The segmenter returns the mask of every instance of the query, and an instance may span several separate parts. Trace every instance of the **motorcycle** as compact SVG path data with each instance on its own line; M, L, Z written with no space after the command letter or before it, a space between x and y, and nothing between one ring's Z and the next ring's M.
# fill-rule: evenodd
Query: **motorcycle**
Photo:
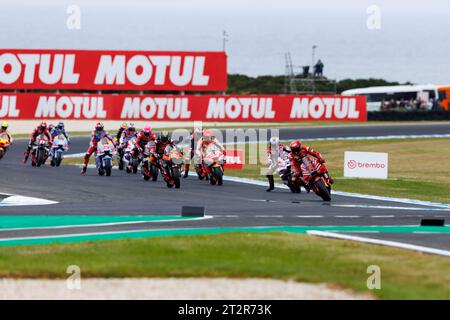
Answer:
M145 181L152 179L152 181L157 181L158 175L158 168L152 163L155 159L154 151L155 145L155 141L151 141L146 144L146 145L143 151L143 158L141 168L141 172L143 177Z
M126 172L129 173L133 172L135 175L138 171L139 165L142 161L142 157L140 153L135 157L133 157L132 152L134 148L135 144L136 138L133 138L128 141L123 158L122 157L123 161L125 168L126 166Z
M300 187L304 186L307 191L313 190L315 194L322 198L325 201L331 201L331 185L328 177L324 173L322 164L314 157L305 156L303 159L303 162L301 166L301 175L306 182L306 184L299 178L295 183L292 179L293 174L292 172L289 180L291 191L294 190L299 193Z
M168 188L175 186L175 188L180 188L181 171L181 167L184 161L183 154L182 150L175 145L168 145L165 149L162 158L162 166L166 172L169 177L173 180L173 184L166 180Z
M203 159L203 169L206 175L209 180L211 185L219 185L219 186L223 184L223 179L224 167L225 159L223 151L219 150L219 148L214 144L210 144L205 151L205 155Z
M10 144L8 140L4 139L1 136L0 138L0 161L3 158L6 153L7 149L8 148Z
M49 141L46 135L42 134L36 138L36 140L32 147L32 152L31 150L32 158L31 165L40 167L41 165L45 164L45 162L49 155Z
M106 173L106 176L111 176L112 170L112 159L117 151L115 147L107 138L102 138L97 145L96 160L96 165L99 175L102 176Z
M63 134L54 137L52 147L50 151L52 158L51 162L51 166L55 166L59 167L62 161L64 152L66 152L69 148L67 140Z

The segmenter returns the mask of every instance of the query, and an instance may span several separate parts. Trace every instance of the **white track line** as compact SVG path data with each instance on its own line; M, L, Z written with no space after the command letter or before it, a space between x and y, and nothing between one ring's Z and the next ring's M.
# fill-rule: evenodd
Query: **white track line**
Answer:
M398 198L381 196L377 196L364 194L336 191L332 190L332 194L345 197L366 199L383 201L390 202L394 202L412 204L429 207L434 207L439 208L450 209L450 204L444 203L440 203L404 198ZM230 176L224 176L224 180L234 182L253 185L267 187L267 183L266 181ZM287 185L281 184L275 184L275 187L281 189L288 189ZM424 210L428 210L425 207Z
M332 232L328 232L313 230L311 230L306 232L311 235L322 237L332 238L346 240L350 240L360 242L387 246L405 249L426 253L434 254L439 255L450 257L450 251L432 248L404 243L393 241L375 239L364 237L348 235L344 234L340 234Z
M8 196L1 201L0 202L0 207L22 206L48 205L57 203L59 202L40 198L33 197L29 197L17 195L13 195L3 194Z

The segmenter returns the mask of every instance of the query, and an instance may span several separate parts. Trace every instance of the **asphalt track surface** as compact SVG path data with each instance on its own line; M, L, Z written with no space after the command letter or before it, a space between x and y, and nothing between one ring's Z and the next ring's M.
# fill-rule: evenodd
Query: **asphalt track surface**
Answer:
M213 186L192 176L182 181L181 189L168 189L162 181L154 182L146 182L140 176L114 170L112 177L99 177L94 169L89 169L86 175L81 175L78 166L63 166L59 168L53 168L47 165L38 168L20 163L27 143L25 139L17 140L8 153L0 162L1 178L0 193L14 194L58 201L57 205L0 207L0 215L179 215L183 206L204 206L211 219L187 221L112 225L108 226L74 227L59 229L35 229L8 231L0 231L0 239L20 237L116 231L121 230L135 230L163 228L249 226L281 226L288 225L331 226L418 225L423 217L438 217L450 222L450 211L418 205L334 195L331 203L325 203L314 194L293 194L286 190L276 190L270 193L265 192L265 187L226 181L222 187ZM430 125L375 125L363 126L280 129L280 139L311 139L333 137L438 134L450 134L450 124L434 124ZM439 249L450 250L450 234L408 233L383 233L375 234L366 233L357 235L426 246ZM88 137L78 137L73 139L69 153L80 153L86 150L88 143ZM404 209L388 208L399 207Z

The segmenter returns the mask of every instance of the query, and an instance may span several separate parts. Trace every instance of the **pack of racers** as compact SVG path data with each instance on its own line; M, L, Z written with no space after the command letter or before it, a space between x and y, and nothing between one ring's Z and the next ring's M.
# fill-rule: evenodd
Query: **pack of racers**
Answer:
M123 123L114 138L104 129L104 125L99 122L95 126L92 132L89 147L84 156L84 164L81 170L83 175L86 171L90 156L95 152L98 142L105 137L116 147L123 152L128 147L130 151L129 155L134 158L141 156L147 144L152 143L152 164L160 170L166 181L170 182L170 178L161 163L161 159L167 146L175 144L168 132L163 132L157 135L154 134L150 126L145 126L138 134L134 124ZM284 183L288 184L288 178L290 174L293 182L299 182L303 187L308 185L308 175L302 176L302 165L305 157L312 156L321 164L321 172L330 184L334 183L325 164L325 160L319 152L308 146L302 144L300 140L292 141L288 147L280 142L279 137L271 137L267 147L268 166L266 175L269 185L267 192L275 190L274 173L277 172ZM213 134L210 130L204 130L196 127L190 134L190 152L186 156L184 166L184 178L188 177L191 161L195 156L195 165L207 178L208 167L203 164L204 153L212 143L225 155L225 148ZM29 142L23 158L23 163L27 162L32 148L38 136L43 135L47 138L50 149L53 139L62 134L70 145L71 140L65 129L63 121L53 126L48 126L46 122L42 122L31 132ZM8 141L5 150L12 142L12 138L8 130L8 122L2 122L0 129L0 139ZM142 170L148 170L147 166Z

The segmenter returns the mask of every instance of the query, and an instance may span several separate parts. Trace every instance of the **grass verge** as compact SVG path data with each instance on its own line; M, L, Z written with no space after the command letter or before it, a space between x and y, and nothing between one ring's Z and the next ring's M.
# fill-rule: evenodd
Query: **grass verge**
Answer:
M310 236L282 233L230 233L228 234L164 237L148 239L101 241L89 243L7 247L1 249L0 262L0 277L29 278L67 278L66 267L74 264L81 267L81 277L231 277L235 278L248 277L290 279L301 282L320 283L328 283L335 286L349 288L359 292L369 292L366 286L368 265L378 265L381 269L381 290L369 291L376 296L385 299L450 299L450 259L391 248L344 241L318 238Z

